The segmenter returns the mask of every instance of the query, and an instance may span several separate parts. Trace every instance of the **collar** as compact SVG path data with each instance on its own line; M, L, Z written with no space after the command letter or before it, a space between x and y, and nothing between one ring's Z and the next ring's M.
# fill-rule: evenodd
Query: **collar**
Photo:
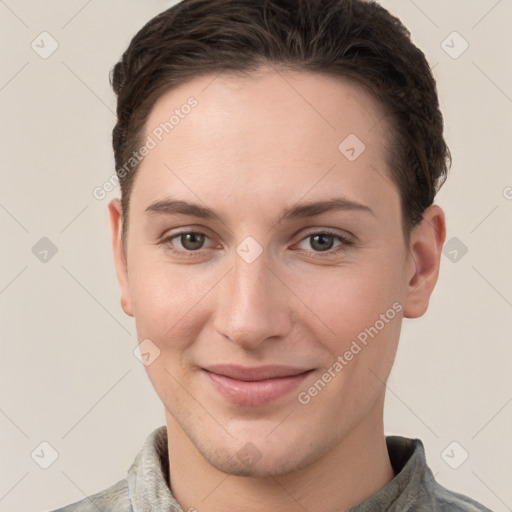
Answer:
M386 442L391 464L395 473L394 479L374 495L354 507L350 508L347 512L366 512L378 510L395 510L405 511L410 510L418 496L418 492L424 491L426 510L435 510L435 505L428 490L436 481L427 465L423 443L418 439L411 439L399 436L386 436ZM128 471L127 479L129 492L134 512L184 512L172 494L170 487L167 430L165 425L153 431L147 438Z
M399 436L387 436L386 441L389 457L395 476L387 485L371 497L351 508L346 512L368 512L377 510L396 511L405 512L411 510L418 512L437 510L434 495L432 489L436 483L432 473L427 465L424 446L421 440L416 438L407 438Z

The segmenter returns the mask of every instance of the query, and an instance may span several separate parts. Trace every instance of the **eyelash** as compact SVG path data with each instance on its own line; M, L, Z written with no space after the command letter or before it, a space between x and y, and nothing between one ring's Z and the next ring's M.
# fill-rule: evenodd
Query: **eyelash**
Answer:
M311 253L314 258L323 258L334 255L339 252L346 251L353 245L353 241L336 233L327 230L323 230L310 233L301 239L299 243L316 235L327 235L339 240L341 244L338 248L325 251L307 251ZM163 239L159 244L165 246L168 251L181 256L184 255L191 258L198 257L202 257L201 248L195 251L185 250L177 250L171 247L171 241L183 235L190 234L196 234L208 236L204 233L199 231L181 231Z

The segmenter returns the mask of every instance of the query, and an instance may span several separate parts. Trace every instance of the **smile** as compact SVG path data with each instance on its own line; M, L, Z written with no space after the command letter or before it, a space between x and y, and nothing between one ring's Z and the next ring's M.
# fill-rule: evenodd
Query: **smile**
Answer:
M254 368L246 368L237 366L219 365L202 370L215 390L227 400L237 405L256 406L263 405L277 400L288 394L299 386L313 370L307 370L282 366L269 366Z

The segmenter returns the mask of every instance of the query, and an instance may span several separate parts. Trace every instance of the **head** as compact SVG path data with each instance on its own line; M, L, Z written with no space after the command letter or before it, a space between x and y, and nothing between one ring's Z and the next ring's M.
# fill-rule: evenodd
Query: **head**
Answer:
M240 0L186 0L153 18L142 28L114 68L111 81L118 100L113 145L122 198L109 204L115 260L124 311L135 318L139 342L147 340L159 349L159 356L145 368L168 416L203 457L215 467L234 474L282 474L315 462L362 424L377 430L382 420L384 385L393 363L403 317L416 318L425 312L436 281L445 228L443 212L432 202L446 175L449 159L435 84L428 63L399 20L375 3L356 0ZM234 401L218 390L208 370L225 363L245 367L283 365L308 372L291 391L264 403ZM248 465L238 453L250 442L261 455L257 463Z

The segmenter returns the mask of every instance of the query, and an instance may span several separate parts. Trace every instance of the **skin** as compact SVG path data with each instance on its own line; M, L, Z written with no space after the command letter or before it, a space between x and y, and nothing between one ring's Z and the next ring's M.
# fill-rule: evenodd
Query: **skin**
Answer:
M350 80L312 73L264 68L250 75L202 75L158 98L146 126L146 136L192 95L199 104L146 156L138 169L130 201L126 253L121 236L122 219L120 202L116 198L109 203L114 258L124 312L135 318L139 342L148 338L160 349L160 356L145 369L166 410L172 492L184 510L194 507L202 512L226 510L323 511L344 510L370 497L390 482L394 476L386 448L383 424L384 387L395 357L402 319L419 317L426 311L437 277L445 229L444 213L436 204L425 211L423 221L413 229L408 246L403 236L399 193L386 166L387 138L382 106L358 84ZM220 362L253 367L276 363L314 370L296 390L267 405L243 406L230 403L214 389L200 368ZM396 302L402 309L307 405L298 402L298 393L309 389L351 345L360 333L374 324ZM314 217L285 220L284 210L311 201L324 201L338 196L371 208L328 211ZM151 203L170 197L213 209L223 220L144 212ZM365 143L364 153L351 162L337 148L350 133ZM250 264L235 249L250 235L263 250ZM160 244L182 230L206 234L203 245L178 237ZM312 235L327 231L351 240L351 245L329 236L320 247ZM253 465L237 455L249 449L260 457Z

